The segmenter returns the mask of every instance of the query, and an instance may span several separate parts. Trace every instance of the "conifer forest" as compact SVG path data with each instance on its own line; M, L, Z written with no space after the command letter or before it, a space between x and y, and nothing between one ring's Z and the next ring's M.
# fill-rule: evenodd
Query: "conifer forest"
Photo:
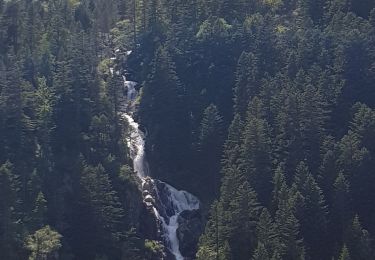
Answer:
M375 260L375 0L0 0L0 260Z

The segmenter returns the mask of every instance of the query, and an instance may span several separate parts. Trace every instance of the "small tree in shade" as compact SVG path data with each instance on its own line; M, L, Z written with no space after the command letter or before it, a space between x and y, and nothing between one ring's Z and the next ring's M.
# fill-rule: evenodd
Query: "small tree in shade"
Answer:
M8 161L6 163L0 166L0 259L14 259L17 250L15 246L17 239L18 234L17 229L19 225L19 195L19 190L18 179L14 172L14 168L13 164Z
M301 260L305 260L305 249L300 234L300 225L298 220L294 214L295 209L293 201L290 196L290 192L285 183L281 189L280 194L280 198L277 212L276 213L275 220L276 228L278 235L279 244L276 250L280 252L282 259Z
M339 260L351 260L351 259L348 248L347 248L345 244L342 249L341 254Z
M301 225L301 233L304 239L305 244L309 250L307 250L314 259L321 259L328 253L322 250L327 247L327 230L328 220L327 218L328 212L325 200L322 192L308 168L304 162L301 162L296 169L295 181L294 179L293 189L297 190L298 194L297 198L302 200L298 201L302 204L296 204L296 215Z
M346 242L348 249L354 257L355 255L355 259L361 260L365 260L373 258L373 254L372 243L369 232L365 229L363 228L358 215L356 215L353 220L352 223L351 227L349 227L348 234Z
M36 228L32 230L35 230L41 228L45 222L46 218L47 210L47 202L42 192L39 192L36 199L35 200L34 204L34 208L31 213L31 220L33 228Z
M254 254L252 259L255 260L270 260L271 258L269 256L267 251L265 247L262 243L258 243L257 249L256 250Z

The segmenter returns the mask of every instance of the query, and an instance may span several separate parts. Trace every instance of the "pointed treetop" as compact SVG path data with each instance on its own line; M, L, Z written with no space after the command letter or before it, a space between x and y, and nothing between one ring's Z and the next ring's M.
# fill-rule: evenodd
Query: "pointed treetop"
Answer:
M346 245L344 245L341 251L340 257L339 260L351 260L351 258L349 252L349 251Z

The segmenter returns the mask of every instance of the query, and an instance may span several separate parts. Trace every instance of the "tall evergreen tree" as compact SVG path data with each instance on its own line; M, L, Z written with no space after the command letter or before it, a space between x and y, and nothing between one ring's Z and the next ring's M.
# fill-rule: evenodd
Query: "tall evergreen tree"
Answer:
M176 74L175 67L166 48L160 47L156 51L152 65L152 70L143 88L142 99L139 110L143 125L147 128L149 135L147 142L147 151L149 156L150 164L154 169L154 174L161 177L178 178L172 174L179 171L183 165L183 159L188 155L190 135L190 124L187 109L185 105L185 90Z
M277 212L275 217L276 223L276 227L279 241L279 245L277 249L280 253L281 259L292 259L301 260L305 259L305 250L303 245L303 241L300 236L300 225L298 219L295 217L294 212L295 210L293 201L290 196L289 191L286 185L283 185L280 194L280 199Z
M273 186L271 206L272 213L276 213L277 210L280 202L281 196L282 195L281 193L284 187L285 188L286 187L286 183L285 176L284 174L282 165L279 165L275 171L273 178Z
M102 166L98 165L97 167L85 166L82 172L80 186L81 184L81 196L77 210L80 212L79 221L75 223L76 227L75 238L78 255L83 258L86 257L93 257L97 254L109 253L112 249L112 254L116 255L120 249L121 242L124 238L124 212L118 198L117 194L114 190L108 175ZM86 224L83 226L80 224L83 220ZM86 243L79 242L82 238Z
M257 225L257 237L258 245L253 257L253 259L278 259L279 255L278 249L279 243L277 233L276 226L271 217L267 209L263 209L263 210L259 218L259 221Z
M228 167L230 167L234 165L239 165L241 158L241 148L242 142L241 138L243 131L243 127L244 129L243 123L239 115L237 114L236 114L228 130L228 136L226 140L224 145L223 158L222 162L224 170Z
M351 260L351 259L348 248L347 249L346 245L344 245L341 251L340 257L339 260Z
M267 204L269 201L271 193L271 182L272 178L271 167L271 145L269 135L268 123L261 117L261 112L259 112L262 105L260 100L255 97L249 105L248 117L246 122L243 136L242 157L242 169L248 177L249 181L259 196L261 203Z
M202 164L201 171L207 173L205 174L206 178L202 180L206 183L212 183L217 184L215 188L215 186L209 191L214 194L218 192L220 176L217 175L220 171L220 160L222 151L222 147L224 138L222 117L221 117L217 108L215 105L212 104L205 109L200 128L199 143L199 147L200 153L202 160Z
M305 163L302 162L297 168L294 183L294 188L298 191L302 201L302 205L297 205L296 212L296 217L298 218L301 225L301 233L304 238L305 245L306 245L308 254L314 259L325 259L329 253L327 236L328 235L327 231L328 221L327 216L328 212L324 197L314 178L309 171ZM323 252L322 248L326 247L327 251Z
M254 98L259 93L260 77L260 73L258 70L259 66L259 62L257 57L253 53L249 53L243 52L240 57L238 62L236 74L236 78L235 99L234 98L236 112L240 114L245 119L248 104L250 99Z
M340 173L336 180L334 184L334 191L332 209L332 218L335 222L334 227L335 234L339 241L343 239L344 233L352 214L352 210L351 206L352 200L350 193L350 185L344 174Z
M347 242L348 248L351 253L356 259L360 259L362 260L371 258L373 254L372 241L370 238L368 231L364 229L363 228L359 220L359 219L358 215L356 215L349 230L348 235Z
M42 192L39 192L38 195L35 200L34 207L31 214L31 219L33 230L37 230L41 228L46 224L47 212L47 202Z
M6 76L4 84L1 89L0 100L0 108L2 112L3 120L1 125L3 136L2 135L3 143L4 155L7 155L7 158L2 158L3 160L9 159L13 161L17 161L18 157L21 153L22 149L23 133L24 127L23 122L23 118L21 88L21 81L22 77L19 65L14 55L10 55L7 57L6 64L7 68L5 74Z
M19 238L19 226L18 222L20 221L19 208L19 197L18 193L19 191L19 187L17 183L17 178L13 171L13 166L10 162L6 162L6 163L0 166L0 190L1 194L0 198L0 231L0 250L2 253L2 257L9 259L16 259L19 257L20 249L17 244L21 241L17 241Z

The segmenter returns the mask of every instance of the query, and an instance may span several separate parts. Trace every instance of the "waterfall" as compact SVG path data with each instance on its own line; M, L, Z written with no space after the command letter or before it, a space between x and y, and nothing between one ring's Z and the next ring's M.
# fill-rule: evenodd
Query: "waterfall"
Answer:
M184 260L179 248L179 241L177 235L177 230L179 226L178 220L179 216L183 211L196 210L200 208L200 202L195 196L185 191L180 191L168 184L159 180L153 179L149 176L149 169L145 154L145 134L140 130L139 125L134 119L132 115L132 111L134 101L137 97L138 93L135 87L137 83L132 81L128 81L124 74L123 79L126 96L122 105L123 111L121 115L127 122L129 126L129 130L130 134L126 140L130 151L130 156L133 161L133 168L142 183L142 191L144 202L147 207L151 208L156 218L160 221L162 229L161 231L164 244L170 251L175 256L176 260ZM132 52L130 50L127 54Z

